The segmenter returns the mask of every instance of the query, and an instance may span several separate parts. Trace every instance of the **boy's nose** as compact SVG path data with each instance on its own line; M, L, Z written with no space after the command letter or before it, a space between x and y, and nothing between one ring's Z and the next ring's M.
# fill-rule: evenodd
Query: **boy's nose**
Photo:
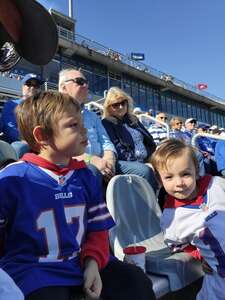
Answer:
M182 178L178 177L176 180L176 185L178 186L182 186L183 185L183 181Z

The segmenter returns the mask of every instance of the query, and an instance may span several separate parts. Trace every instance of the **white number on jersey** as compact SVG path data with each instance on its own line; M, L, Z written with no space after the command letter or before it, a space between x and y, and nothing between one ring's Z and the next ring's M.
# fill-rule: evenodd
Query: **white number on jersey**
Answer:
M48 250L48 255L39 258L39 262L59 262L66 258L60 258L60 239L59 232L57 228L57 222L54 210L50 208L50 210L45 211L40 214L37 220L37 227L39 231L43 231L45 235L46 241L46 246ZM78 229L77 236L76 234L75 238L79 246L80 245L84 232L84 214L85 208L84 204L79 206L69 206L64 208L66 220L68 224L77 223ZM73 256L67 258L68 259L72 258L77 254L71 255Z

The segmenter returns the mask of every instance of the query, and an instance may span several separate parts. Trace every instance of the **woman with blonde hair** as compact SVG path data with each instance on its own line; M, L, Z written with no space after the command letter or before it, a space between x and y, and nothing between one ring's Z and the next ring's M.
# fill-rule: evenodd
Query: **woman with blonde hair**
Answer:
M145 178L156 191L157 185L156 180L152 170L149 166L145 164L149 159L151 155L155 150L156 146L151 135L133 113L133 99L124 91L117 87L111 87L108 92L104 104L104 109L102 122L107 132L117 151L116 174L135 174Z

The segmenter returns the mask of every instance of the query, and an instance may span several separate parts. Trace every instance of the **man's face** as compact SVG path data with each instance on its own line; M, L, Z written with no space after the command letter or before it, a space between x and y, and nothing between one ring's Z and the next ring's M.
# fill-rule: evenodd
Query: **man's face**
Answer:
M23 97L28 98L26 97L32 96L40 90L40 85L39 81L38 81L34 79L31 79L27 81L22 87L22 93Z
M183 124L182 120L178 119L175 119L172 126L173 129L180 130L182 129Z
M189 123L185 124L185 126L187 130L191 130L195 129L196 125L196 121L194 120L190 121Z
M64 93L68 94L75 99L81 104L82 104L86 101L88 93L88 83L85 77L81 72L76 70L72 70L67 73L67 78L65 82L63 83L62 84L61 88L63 92Z
M166 122L167 121L167 117L165 113L161 113L156 116L156 120L163 122Z

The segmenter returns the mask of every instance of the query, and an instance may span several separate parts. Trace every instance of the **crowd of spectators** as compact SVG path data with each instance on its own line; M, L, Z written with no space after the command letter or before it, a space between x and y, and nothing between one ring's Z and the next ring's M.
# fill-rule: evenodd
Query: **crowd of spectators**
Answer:
M87 110L84 106L87 98L88 90L88 83L83 75L80 71L73 69L67 69L59 72L59 91L73 96L80 102L85 126L88 130L88 144L85 154L78 159L85 159L93 173L97 174L101 181L107 182L116 174L125 174L130 173L137 174L147 179L151 185L155 188L156 186L154 181L151 167L146 164L155 148L158 145L165 139L169 137L179 139L188 144L192 143L194 135L198 133L208 133L216 135L224 134L224 128L219 128L215 125L210 126L206 124L200 123L194 118L191 117L185 120L177 116L173 116L169 121L167 114L161 110L153 116L152 108L145 112L139 107L133 107L133 99L121 89L114 87L109 90L105 100L103 111L103 118L102 122L95 112ZM28 74L22 78L22 98L6 102L3 109L0 122L2 135L2 139L9 143L14 147L19 159L29 149L25 142L20 140L19 133L17 127L14 111L15 107L29 96L36 93L44 82L35 74ZM195 143L197 156L200 164L200 175L207 173L218 174L223 174L223 153L216 151L216 144L221 145L224 143L210 137L199 136Z
M158 112L155 117L155 123L153 123L147 128L152 135L156 144L159 145L164 139L168 138L168 135L166 131L167 125L169 125L170 129L169 133L169 138L173 138L181 140L187 144L195 146L196 150L196 154L199 162L200 172L201 177L204 173L215 175L222 175L225 164L225 152L216 150L224 144L224 141L217 140L216 136L224 136L225 130L224 128L220 128L216 125L209 126L208 124L200 123L194 118L189 118L185 120L180 117L176 116L172 117L168 123L166 113ZM203 136L208 133L211 136ZM142 114L146 114L143 111ZM194 138L196 134L196 138Z
M183 140L182 147L188 148L187 144L191 144L196 133L207 129L198 125L197 119L191 118L186 120L183 127L181 122L175 122L170 134L164 130L168 116L163 112L159 112L155 117L156 124L143 125L135 114L143 113L137 109L133 111L133 99L119 88L111 88L108 92L104 105L103 120L84 107L88 92L88 82L83 73L74 69L61 70L59 77L59 92L39 92L42 81L34 74L27 74L23 79L22 98L6 102L1 119L2 141L0 141L0 166L2 170L0 176L1 195L0 210L1 221L0 232L1 257L0 264L0 298L5 300L14 299L41 299L46 300L54 299L67 300L80 292L85 293L88 298L120 300L124 299L155 300L150 279L138 267L118 261L109 255L108 231L114 224L103 198L101 185L108 182L116 173L138 174L146 178L156 192L157 188L156 178L149 160L155 155L165 139L172 137ZM0 19L3 24L1 46L6 42L13 42L21 56L38 65L46 65L56 52L57 42L57 27L43 7L34 1L29 0L28 13L20 14L23 2L2 1ZM210 160L215 157L218 175L225 176L225 166L224 159L225 141L216 141L210 145L211 140L203 136L202 141L198 141L195 153L190 157L186 156L185 165L179 161L170 168L175 175L186 172L186 165L192 170L195 159L195 174L189 183L189 190L184 191L189 196L196 195L195 185L199 166L206 163L205 158ZM170 195L171 183L167 182L159 170L161 181ZM210 128L212 134L224 135L224 131L215 125ZM23 154L20 148L25 146L30 153ZM121 57L114 53L113 60L120 61ZM1 62L4 71L14 64L5 65ZM14 22L7 22L6 17L15 21L16 26L11 26ZM174 79L169 76L161 79L168 81ZM183 159L183 155L176 155L175 159ZM169 157L162 152L162 159ZM224 180L218 188L223 189ZM17 161L19 157L20 163L7 164ZM224 257L224 253L220 250L220 256ZM25 34L26 28L31 35ZM30 17L35 21L30 23ZM20 146L14 147L15 142ZM166 151L170 149L165 145Z

